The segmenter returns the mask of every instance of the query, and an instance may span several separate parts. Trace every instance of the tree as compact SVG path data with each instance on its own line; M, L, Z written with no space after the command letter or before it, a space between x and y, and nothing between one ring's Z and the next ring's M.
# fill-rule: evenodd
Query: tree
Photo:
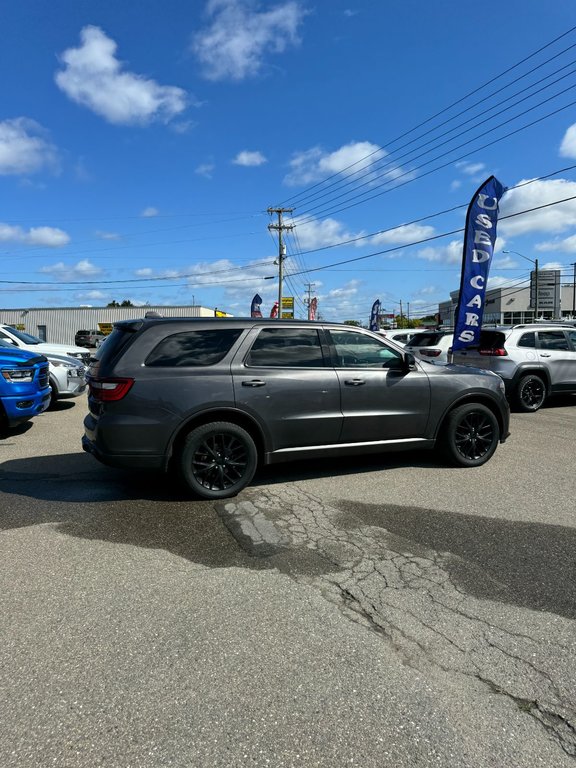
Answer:
M345 320L344 323L345 324L357 327L361 327L361 323L359 321L353 320Z
M107 304L107 307L132 307L134 306L130 300L125 299L120 303L115 300L114 300Z

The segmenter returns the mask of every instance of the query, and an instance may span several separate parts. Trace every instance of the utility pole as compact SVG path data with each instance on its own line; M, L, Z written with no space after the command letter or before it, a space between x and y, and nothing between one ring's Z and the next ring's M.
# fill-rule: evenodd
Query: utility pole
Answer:
M311 293L315 286L315 284L313 283L307 283L306 286L306 291L308 295L307 296L306 303L308 310L308 320L310 320L310 311L311 297Z
M282 235L283 231L293 229L293 225L286 225L283 223L282 216L285 213L292 213L294 208L268 208L267 211L271 216L275 212L278 217L278 224L268 224L268 230L274 230L278 232L279 251L278 260L279 275L278 294L278 311L277 318L281 320L282 314L282 301L283 279L283 262L285 258L285 248Z
M403 316L402 300L400 300L400 316L399 314L400 319L400 323L399 327L402 328L404 327Z
M538 320L539 301L538 280L538 276L539 262L537 258L534 261L535 268L534 273L535 271L535 317L536 323Z

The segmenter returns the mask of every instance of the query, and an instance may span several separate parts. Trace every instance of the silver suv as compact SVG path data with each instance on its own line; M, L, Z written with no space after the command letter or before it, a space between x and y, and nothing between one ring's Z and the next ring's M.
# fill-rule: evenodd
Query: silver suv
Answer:
M491 370L499 374L504 380L508 397L518 410L526 412L536 412L551 394L576 393L576 328L572 325L536 323L504 328L485 328L481 332L478 346L453 353L453 362Z
M83 448L104 463L117 467L166 470L175 467L192 491L204 498L217 499L235 495L250 482L258 465L290 460L441 446L450 463L473 468L486 462L508 435L509 409L501 378L487 371L422 362L396 345L367 330L334 323L264 319L223 319L154 318L119 322L92 359L88 374L89 394Z

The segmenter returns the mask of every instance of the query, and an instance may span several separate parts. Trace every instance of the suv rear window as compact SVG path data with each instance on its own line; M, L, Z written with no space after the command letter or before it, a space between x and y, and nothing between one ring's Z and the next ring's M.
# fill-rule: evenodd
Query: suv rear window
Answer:
M246 362L247 366L298 367L323 367L324 361L319 335L317 329L290 329L283 327L279 328L266 328L260 332L247 357Z
M415 347L422 347L433 346L439 343L440 340L445 334L437 332L432 332L430 333L418 333L409 341L409 345Z
M224 328L220 329L189 331L173 334L165 338L154 348L145 361L145 365L151 367L201 367L213 365L222 360L242 333L242 329Z

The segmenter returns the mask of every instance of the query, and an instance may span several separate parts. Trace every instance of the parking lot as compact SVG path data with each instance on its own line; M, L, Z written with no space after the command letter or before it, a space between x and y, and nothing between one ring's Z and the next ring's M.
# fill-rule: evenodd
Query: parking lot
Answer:
M169 478L110 470L80 450L85 399L64 402L0 441L2 459L0 593L2 633L0 765L7 766L298 766L560 766L572 764L576 751L576 528L574 464L576 397L555 399L535 414L512 414L511 437L485 466L473 469L448 468L433 453L416 453L286 465L263 470L239 497L218 503L192 500Z

